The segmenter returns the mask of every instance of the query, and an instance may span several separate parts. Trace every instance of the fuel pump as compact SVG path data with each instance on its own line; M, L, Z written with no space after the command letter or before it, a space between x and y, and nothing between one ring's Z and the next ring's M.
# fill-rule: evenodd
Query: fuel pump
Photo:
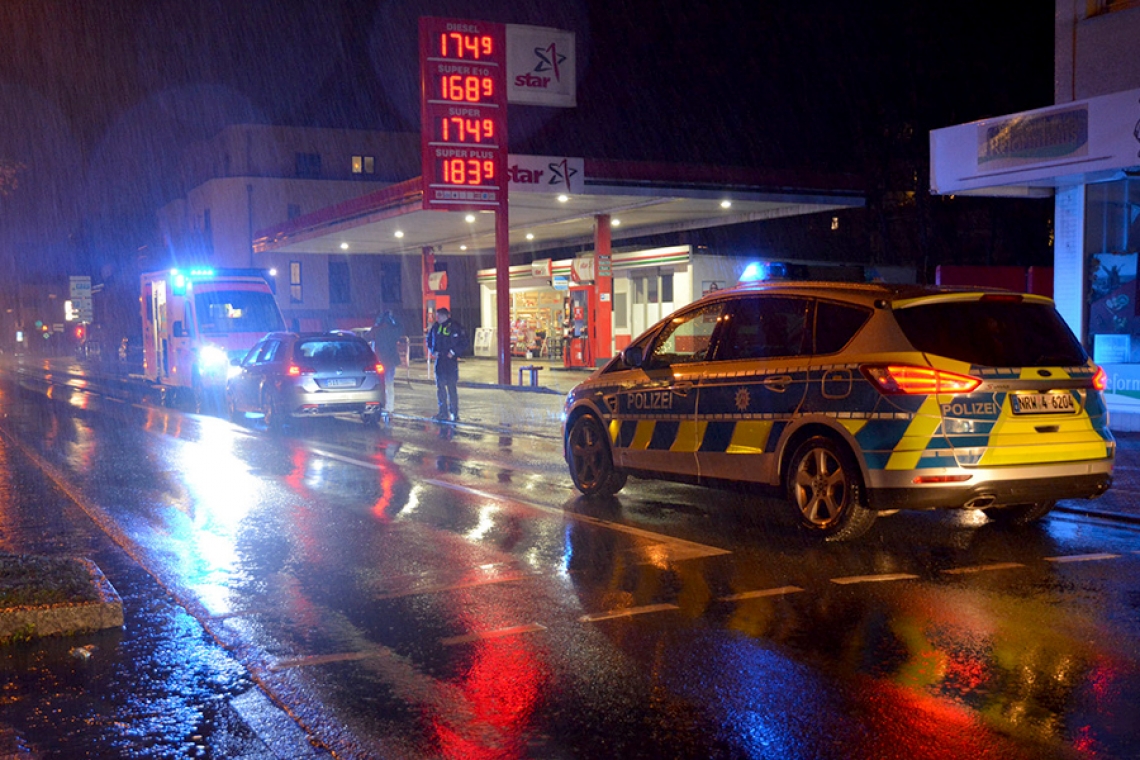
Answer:
M590 305L593 288L589 286L572 286L569 291L568 305L569 309L568 320L568 332L564 354L564 367L593 367L593 354L589 332Z

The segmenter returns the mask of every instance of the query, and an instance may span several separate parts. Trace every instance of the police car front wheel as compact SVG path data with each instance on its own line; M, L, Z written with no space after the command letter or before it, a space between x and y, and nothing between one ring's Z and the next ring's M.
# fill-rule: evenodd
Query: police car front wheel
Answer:
M592 414L583 414L576 419L571 426L567 441L568 461L573 482L580 492L588 496L613 496L625 486L627 475L617 470L614 466L611 452L605 430L600 421Z
M828 541L844 541L860 537L870 528L876 518L876 513L863 506L862 478L857 464L849 450L827 436L813 436L799 445L789 461L786 482L787 495L796 512L800 525L809 532Z

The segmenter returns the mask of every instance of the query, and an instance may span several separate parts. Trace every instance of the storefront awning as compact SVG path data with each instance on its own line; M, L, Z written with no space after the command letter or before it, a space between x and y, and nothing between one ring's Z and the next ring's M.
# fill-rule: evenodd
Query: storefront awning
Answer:
M930 134L931 192L935 194L966 194L1027 197L1052 195L1055 188L1140 176L1140 88L1020 113L934 130Z

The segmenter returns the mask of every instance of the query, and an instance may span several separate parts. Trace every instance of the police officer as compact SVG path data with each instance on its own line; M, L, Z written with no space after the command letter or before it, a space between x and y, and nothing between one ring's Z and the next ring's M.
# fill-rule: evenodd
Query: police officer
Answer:
M451 319L449 309L441 308L436 311L436 321L429 330L427 337L427 349L434 362L437 391L438 412L434 420L455 422L459 420L457 391L458 371L458 358L466 347L466 338L462 325Z

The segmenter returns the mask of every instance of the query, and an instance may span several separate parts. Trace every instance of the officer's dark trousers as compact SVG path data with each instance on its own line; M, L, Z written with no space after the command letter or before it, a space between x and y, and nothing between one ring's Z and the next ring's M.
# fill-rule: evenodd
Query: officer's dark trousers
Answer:
M437 392L438 412L441 417L453 418L458 416L457 382L458 378L458 362L453 359L446 359L441 357L437 359L435 369L435 377Z

